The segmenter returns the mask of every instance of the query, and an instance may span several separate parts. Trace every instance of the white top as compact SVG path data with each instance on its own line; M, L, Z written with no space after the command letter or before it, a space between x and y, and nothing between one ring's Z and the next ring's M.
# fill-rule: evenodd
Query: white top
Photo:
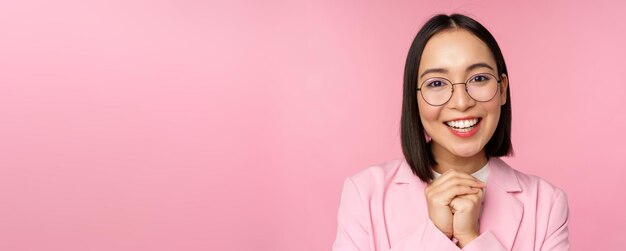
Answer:
M471 174L473 176L486 184L487 182L489 171L489 160L482 168L475 172ZM435 174L435 179L442 175L438 173L433 170L434 176Z

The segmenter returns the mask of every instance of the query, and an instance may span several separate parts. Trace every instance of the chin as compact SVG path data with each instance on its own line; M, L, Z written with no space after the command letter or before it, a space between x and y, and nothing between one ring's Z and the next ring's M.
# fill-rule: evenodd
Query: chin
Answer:
M454 155L460 157L472 157L481 152L482 148L480 147L460 147L456 146L458 147L454 147L449 151Z

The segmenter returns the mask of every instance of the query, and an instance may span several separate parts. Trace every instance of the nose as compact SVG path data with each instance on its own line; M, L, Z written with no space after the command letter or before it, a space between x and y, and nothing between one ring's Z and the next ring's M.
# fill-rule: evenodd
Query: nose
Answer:
M448 107L451 108L456 109L460 111L464 111L472 107L476 104L475 100L469 96L469 94L466 89L466 83L459 83L457 84L453 84L453 90L451 99L448 103Z

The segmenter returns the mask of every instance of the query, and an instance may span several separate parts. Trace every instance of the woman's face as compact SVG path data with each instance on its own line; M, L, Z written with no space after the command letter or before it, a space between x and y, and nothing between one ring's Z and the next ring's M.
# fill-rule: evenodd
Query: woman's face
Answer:
M432 106L425 101L420 92L417 92L417 96L420 118L426 132L433 139L433 152L447 155L451 157L471 157L482 152L484 147L495 132L500 116L501 107L506 101L506 89L508 85L508 80L505 74L501 75L502 80L498 91L491 100L484 102L478 102L471 98L465 89L465 85L453 85L454 90L452 96L448 102L440 106ZM497 66L494 58L490 50L485 43L468 31L461 29L445 30L436 34L428 41L423 51L418 71L418 88L425 80L435 77L445 78L454 83L463 83L476 73L489 73L497 77ZM451 126L462 127L469 127L469 129L454 130L447 122L464 120L468 122L453 122ZM469 67L481 63L487 66ZM440 70L430 71L422 76L424 72L433 69ZM479 123L471 127L477 118Z

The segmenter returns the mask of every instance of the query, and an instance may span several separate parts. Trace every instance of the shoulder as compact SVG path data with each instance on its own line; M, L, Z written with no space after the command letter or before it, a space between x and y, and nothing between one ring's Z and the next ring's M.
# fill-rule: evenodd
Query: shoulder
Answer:
M522 187L522 190L536 190L536 192L544 197L550 197L554 199L561 196L566 196L565 191L560 187L555 185L551 182L543 178L536 175L526 173L516 169L511 168L514 172L517 177L519 182Z
M556 206L567 207L567 194L562 188L543 178L536 175L531 174L515 169L503 161L498 159L502 164L497 165L499 168L506 169L515 176L519 184L519 189L517 195L518 198L528 201L533 201L537 203L537 206L546 206L549 208Z
M402 158L390 160L370 165L350 175L346 178L345 183L351 183L363 194L373 194L384 189L400 175L401 175L403 169L407 168L408 163Z
M528 174L518 170L511 168L517 177L521 188L520 192L514 193L517 198L524 203L524 213L531 215L535 222L535 228L537 235L546 240L544 245L548 246L553 244L554 240L559 240L554 243L567 241L567 235L570 212L567 193L562 188L555 185L547 180L536 175Z

